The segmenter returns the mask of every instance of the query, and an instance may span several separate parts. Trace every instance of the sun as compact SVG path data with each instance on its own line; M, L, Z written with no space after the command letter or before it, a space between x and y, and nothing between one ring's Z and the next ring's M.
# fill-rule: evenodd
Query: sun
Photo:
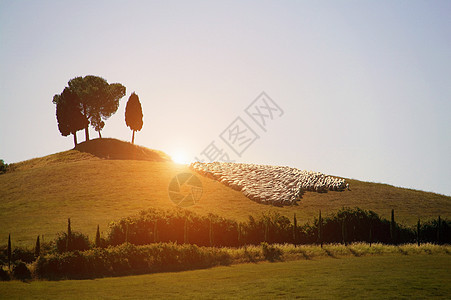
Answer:
M185 152L181 151L182 150L178 150L173 153L172 153L171 157L174 162L178 164L189 164L190 161Z

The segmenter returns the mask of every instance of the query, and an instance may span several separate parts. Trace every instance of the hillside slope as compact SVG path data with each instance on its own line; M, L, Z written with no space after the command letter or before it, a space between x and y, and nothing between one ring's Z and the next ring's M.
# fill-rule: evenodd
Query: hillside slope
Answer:
M15 171L0 175L0 236L6 242L9 232L17 245L32 245L38 234L44 235L44 241L54 237L56 232L65 230L67 218L71 218L72 228L76 231L81 231L94 237L97 223L105 234L108 223L113 220L136 213L150 207L170 208L176 206L168 197L168 185L173 177L181 173L194 173L185 165L181 165L168 161L122 160L109 160L75 150L72 150L15 164ZM279 212L291 218L295 212L300 224L313 219L321 208L323 215L345 206L371 209L388 218L391 208L395 209L397 220L409 225L414 225L418 218L443 217L451 217L451 197L432 193L394 187L389 185L364 182L347 178L352 191L322 193L306 192L297 206L277 207L259 204L246 198L242 193L234 190L214 180L195 174L201 181L203 188L202 196L197 204L188 208L202 214L215 213L231 219L244 220L250 214L256 214L271 210Z

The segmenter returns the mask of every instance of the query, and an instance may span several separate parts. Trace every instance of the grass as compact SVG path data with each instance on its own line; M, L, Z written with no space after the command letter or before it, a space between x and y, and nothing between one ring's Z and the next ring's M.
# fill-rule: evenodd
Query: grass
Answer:
M172 178L182 172L192 173L187 166L168 162L128 160L112 160L102 159L89 153L72 150L15 164L15 171L0 175L0 240L0 245L7 242L8 232L12 234L13 246L33 246L37 235L44 235L44 242L53 239L56 233L66 229L67 218L71 217L72 229L88 234L93 240L97 223L105 235L109 222L133 214L150 207L169 208L175 206L169 198L167 188ZM395 209L396 218L398 222L413 226L419 217L423 219L440 216L448 218L451 214L451 197L432 193L394 187L389 185L349 180L352 191L321 193L306 192L298 206L272 207L253 202L239 192L211 179L196 174L203 184L203 194L197 205L187 208L201 214L213 213L235 220L245 220L249 214L258 214L271 209L291 218L295 212L298 219L298 224L302 224L316 216L319 209L325 214L346 206L372 210L389 219L391 208Z
M256 298L268 299L283 298L333 299L351 298L380 299L411 299L445 299L451 294L450 275L451 261L448 255L385 255L387 256L331 258L272 263L242 264L201 270L88 280L74 280L53 282L47 281L34 281L30 283L14 282L0 282L0 297L10 299L50 299L105 299L183 298L188 299Z

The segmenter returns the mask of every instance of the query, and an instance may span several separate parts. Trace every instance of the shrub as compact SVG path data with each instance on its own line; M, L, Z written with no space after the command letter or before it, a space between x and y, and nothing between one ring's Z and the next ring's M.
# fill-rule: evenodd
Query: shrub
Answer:
M268 243L264 242L262 244L261 242L263 255L266 260L273 262L277 260L281 260L282 258L282 250L273 245L269 245Z
M31 273L30 271L24 262L20 261L18 261L14 267L12 273L13 277L19 280L23 280L31 279Z
M35 259L34 252L31 250L24 248L16 247L12 252L12 261L19 261L19 260L25 263L32 263Z
M8 164L4 163L4 160L0 159L0 174L6 173L8 169Z
M10 279L9 273L2 268L0 266L0 281L9 281Z
M87 235L85 235L79 232L71 232L71 235L69 249L67 249L67 234L66 232L63 232L59 233L55 241L56 249L58 253L62 253L68 251L76 251L74 250L82 251L87 250L91 248L91 244Z
M227 265L231 263L231 256L225 249L201 247L187 244L181 245L173 243L157 243L149 245L137 246L126 243L118 246L105 248L96 248L91 250L80 252L79 251L51 254L40 256L36 263L35 268L36 274L39 278L54 279L61 279L65 278L72 279L91 278L95 277L140 274L167 271L176 271L209 267L219 265Z

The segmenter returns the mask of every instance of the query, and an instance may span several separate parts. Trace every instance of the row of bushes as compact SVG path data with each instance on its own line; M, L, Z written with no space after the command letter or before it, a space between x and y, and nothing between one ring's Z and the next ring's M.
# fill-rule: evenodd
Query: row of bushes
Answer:
M275 243L289 243L298 244L325 243L376 242L390 244L409 243L413 242L447 244L451 243L451 220L433 220L419 224L414 229L395 223L393 214L390 221L381 217L373 211L368 211L357 208L343 208L337 212L323 218L315 218L312 224L308 223L298 226L295 214L292 222L288 218L276 212L270 212L256 217L250 216L248 220L240 223L211 214L207 216L201 216L188 210L177 209L167 210L150 209L142 212L138 216L124 218L117 222L111 222L108 235L104 241L105 245L118 245L126 241L138 245L160 242L190 243L202 246L220 246L234 247L249 244L257 245L262 242Z
M112 246L84 251L74 251L42 255L34 263L26 265L20 261L14 263L12 272L8 272L0 268L0 280L8 280L12 278L23 280L32 278L53 280L66 279L75 279L130 275L170 271L177 271L212 267L212 266L264 261L282 261L287 260L310 259L321 257L331 257L335 258L347 256L380 255L438 254L447 255L451 253L449 245L445 246L430 244L424 244L420 246L413 244L406 244L398 246L381 244L355 243L346 246L341 244L327 244L322 247L311 245L273 244L263 243L257 247L253 245L235 248L200 247L188 244L180 245L173 243L156 243L149 245L136 246L128 243L117 246Z
M68 221L68 231L59 233L54 241L40 244L37 238L36 246L42 254L60 253L77 250L82 251L98 247L102 248L119 245L128 242L135 245L144 245L163 242L173 242L179 244L194 244L200 246L231 247L237 247L245 245L258 245L263 242L284 244L343 243L361 242L394 244L418 242L425 243L451 244L451 221L438 219L419 224L416 228L410 228L396 224L393 216L391 221L382 218L372 211L367 211L357 208L344 208L323 218L315 218L312 224L308 223L298 226L295 215L292 223L287 217L274 212L270 212L256 217L250 216L248 220L240 223L214 215L202 216L188 210L178 209L168 210L150 209L142 212L135 216L126 218L111 223L106 237L102 239L98 228L95 243L91 243L87 235L72 231ZM16 248L12 251L10 263L20 260L29 264L39 256L36 251L23 248ZM7 246L0 247L0 265L8 264Z
M61 254L52 254L40 256L36 262L35 267L35 273L38 278L53 279L60 279L64 278L71 279L91 278L109 276L118 276L151 273L169 271L175 271L204 268L220 265L227 265L231 263L231 258L226 250L218 248L206 248L188 244L180 245L173 243L159 243L148 245L136 246L129 243L126 243L118 246L105 248L95 248L91 250L66 252Z

